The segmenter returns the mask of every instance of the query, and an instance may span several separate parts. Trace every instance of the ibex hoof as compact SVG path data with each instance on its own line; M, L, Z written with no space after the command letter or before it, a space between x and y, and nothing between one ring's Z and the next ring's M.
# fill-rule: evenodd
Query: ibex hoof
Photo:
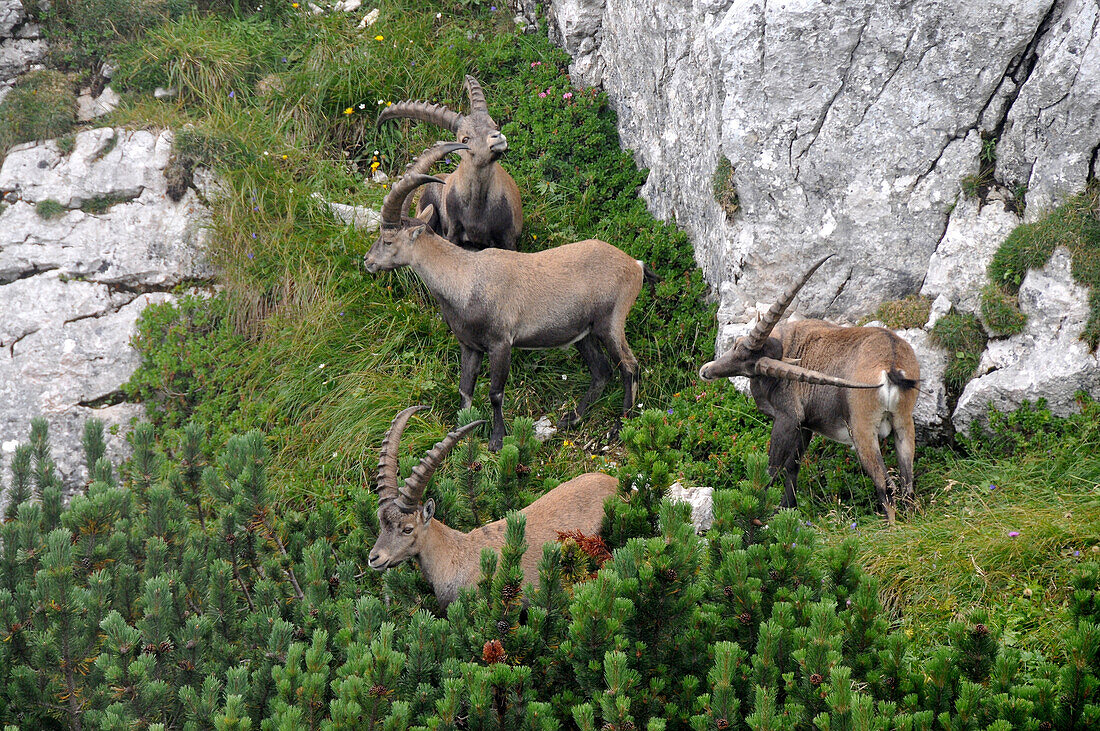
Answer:
M496 453L500 451L503 445L503 436L495 436L490 438L487 445L488 450L493 453Z
M580 422L580 418L575 411L571 411L562 417L557 424L557 429L560 430L572 428Z

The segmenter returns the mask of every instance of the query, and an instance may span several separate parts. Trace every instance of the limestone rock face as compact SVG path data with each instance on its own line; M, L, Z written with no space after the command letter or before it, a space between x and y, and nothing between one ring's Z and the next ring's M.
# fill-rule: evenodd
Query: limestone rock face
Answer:
M54 456L63 478L71 487L84 479L80 439L84 419L95 416L110 425L124 424L143 413L140 405L122 402L120 388L138 365L138 355L128 346L137 318L147 305L173 299L172 288L212 276L203 258L205 209L192 189L176 204L167 197L164 176L172 140L171 132L126 131L107 128L78 133L71 154L65 154L54 141L13 147L0 168L0 191L7 204L0 213L0 405L0 451L6 457L28 437L30 419L41 414L49 419ZM124 444L121 434L108 437L109 453L117 458Z
M1082 390L1094 395L1100 392L1100 360L1080 338L1089 314L1086 302L1087 291L1073 281L1070 272L1070 254L1059 247L1043 270L1031 270L1021 284L1019 296L1020 308L1029 318L1023 333L990 343L979 364L979 376L967 384L952 418L957 430L966 429L973 420L984 421L990 404L1001 410L1010 410L1025 399L1032 401L1045 397L1052 412L1064 416L1077 411L1074 394Z
M45 59L48 48L46 41L41 37L41 28L36 24L29 21L21 0L0 0L0 90L6 89L9 82L17 76L29 70L33 65L42 63ZM0 91L0 99L4 95Z
M1026 187L1026 219L1031 221L1083 187L1100 163L1100 8L1094 0L978 0L972 3L785 0L699 0L687 4L658 0L552 0L550 34L574 57L570 70L575 83L603 85L618 115L621 139L650 174L641 192L653 213L684 227L694 244L696 259L719 298L720 347L729 327L752 321L758 301L771 302L809 262L829 252L838 253L808 282L793 309L805 315L852 323L874 311L882 302L922 292L962 310L975 310L989 259L1011 229L1023 220L1017 214ZM716 186L736 189L740 208L729 217L715 200ZM727 179L714 179L723 156L733 171ZM982 201L963 196L963 181L980 190ZM1017 403L1029 389L1023 386L1005 404Z
M697 533L703 533L710 529L714 519L713 508L713 487L685 487L678 481L669 486L666 496L673 502L681 502L688 503L691 507L691 521Z

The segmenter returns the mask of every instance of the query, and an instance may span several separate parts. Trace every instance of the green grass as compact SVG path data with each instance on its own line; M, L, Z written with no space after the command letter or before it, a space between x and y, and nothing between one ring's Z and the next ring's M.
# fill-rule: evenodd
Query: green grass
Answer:
M734 169L729 159L723 155L719 159L712 178L712 191L715 199L724 212L727 220L732 220L739 209L739 198L735 184L734 175Z
M862 324L875 320L882 322L885 327L892 329L910 329L923 327L928 320L931 309L931 299L920 295L911 295L905 298L882 303L874 313L864 320Z
M933 343L948 352L948 363L944 376L945 384L949 393L958 395L973 376L985 346L987 338L977 317L970 313L964 313L954 310L938 320L930 333Z
M995 254L989 266L988 273L990 281L1001 286L1010 294L1016 294L1028 270L1042 267L1048 262L1056 247L1065 246L1072 256L1071 272L1075 281L1089 288L1090 316L1081 337L1095 350L1100 342L1100 184L1092 180L1085 191L1071 198L1040 220L1017 227L1007 238Z
M887 603L900 613L907 631L927 642L943 641L947 621L976 607L991 608L1005 629L1007 643L1055 657L1059 650L1059 636L1068 625L1063 610L1070 592L1070 576L1084 561L1098 557L1100 544L1100 403L1084 400L1082 414L1067 420L1053 418L1045 409L1026 406L1013 415L993 414L990 434L964 441L963 451L921 449L916 462L918 509L891 529L879 521L858 519L856 530L840 521L820 521L830 541L838 542L856 532L861 540L863 565L882 580Z
M40 70L23 75L0 104L0 154L5 153L12 145L60 136L69 131L75 125L76 99L70 78L62 73L50 70Z
M35 204L35 211L38 216L46 220L57 218L67 213L68 209L57 201L52 199L45 199Z
M1006 336L1017 334L1023 331L1027 321L1027 316L1020 311L1017 298L997 284L990 282L982 289L980 305L983 322L993 335Z

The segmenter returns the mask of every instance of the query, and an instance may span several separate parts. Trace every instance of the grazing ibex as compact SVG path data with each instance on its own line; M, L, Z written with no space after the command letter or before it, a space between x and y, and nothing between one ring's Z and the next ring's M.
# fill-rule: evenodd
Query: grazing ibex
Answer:
M842 327L820 320L802 320L776 325L798 292L827 256L815 263L761 318L749 334L740 338L724 356L703 365L698 373L705 381L730 376L748 376L753 398L760 409L774 420L769 449L769 471L773 476L782 471L785 488L781 506L796 506L795 489L800 462L813 432L855 447L860 463L873 480L879 501L890 523L895 522L895 497L888 491L886 470L878 443L893 430L904 499L913 496L913 462L915 441L913 415L920 377L919 365L911 346L888 329L876 327Z
M470 114L462 115L443 106L421 101L401 101L386 108L377 119L379 124L391 119L406 117L426 121L455 132L457 142L467 146L461 153L461 162L454 172L440 178L441 183L431 184L422 192L418 206L418 214L432 207L435 212L426 219L433 230L458 245L477 249L492 247L514 250L523 224L523 217L519 191L515 182L497 161L507 149L507 140L489 114L483 91L475 78L466 75L465 88L470 100Z
M433 519L436 503L430 498L423 501L423 492L429 480L453 446L469 431L484 422L476 421L451 432L431 449L402 485L398 484L398 448L401 435L410 417L426 406L413 406L397 414L383 440L377 478L379 492L379 536L368 557L369 567L379 571L393 567L410 558L416 557L440 604L445 607L457 598L459 589L475 584L480 576L480 555L483 548L501 549L505 541L506 520L501 519L465 534ZM604 513L603 502L617 490L617 479L603 473L587 473L561 484L536 500L521 511L526 517L525 539L529 547L521 561L526 583L538 584L538 565L544 543L556 540L559 532L578 530L591 536L599 532Z
M461 144L439 142L414 161L383 201L381 234L364 259L370 273L409 266L429 288L461 348L459 389L463 408L471 405L478 372L484 356L489 355L490 377L489 397L493 410L493 426L488 447L495 452L501 448L505 430L502 408L504 388L509 373L512 348L539 349L576 346L591 371L592 380L575 411L561 418L559 429L577 423L606 386L612 369L600 348L601 342L619 367L624 387L623 415L630 413L636 395L638 363L625 337L624 325L645 278L652 282L658 278L644 264L606 242L591 239L533 253L488 249L477 251L466 250L435 234L427 224L432 214L431 206L412 219L403 216L406 199L415 188L436 179L424 174L436 162Z

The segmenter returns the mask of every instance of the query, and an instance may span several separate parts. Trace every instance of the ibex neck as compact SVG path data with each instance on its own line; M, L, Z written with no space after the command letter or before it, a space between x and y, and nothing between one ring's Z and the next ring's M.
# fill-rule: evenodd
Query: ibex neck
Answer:
M418 559L425 578L430 583L441 606L445 607L457 598L459 588L472 583L471 577L475 577L480 568L480 551L468 551L468 535L451 528L436 520L432 520L427 527L427 532Z
M470 281L468 270L472 264L471 253L437 235L424 233L414 243L414 258L410 266L438 299L449 301L461 300L466 294L466 286Z

